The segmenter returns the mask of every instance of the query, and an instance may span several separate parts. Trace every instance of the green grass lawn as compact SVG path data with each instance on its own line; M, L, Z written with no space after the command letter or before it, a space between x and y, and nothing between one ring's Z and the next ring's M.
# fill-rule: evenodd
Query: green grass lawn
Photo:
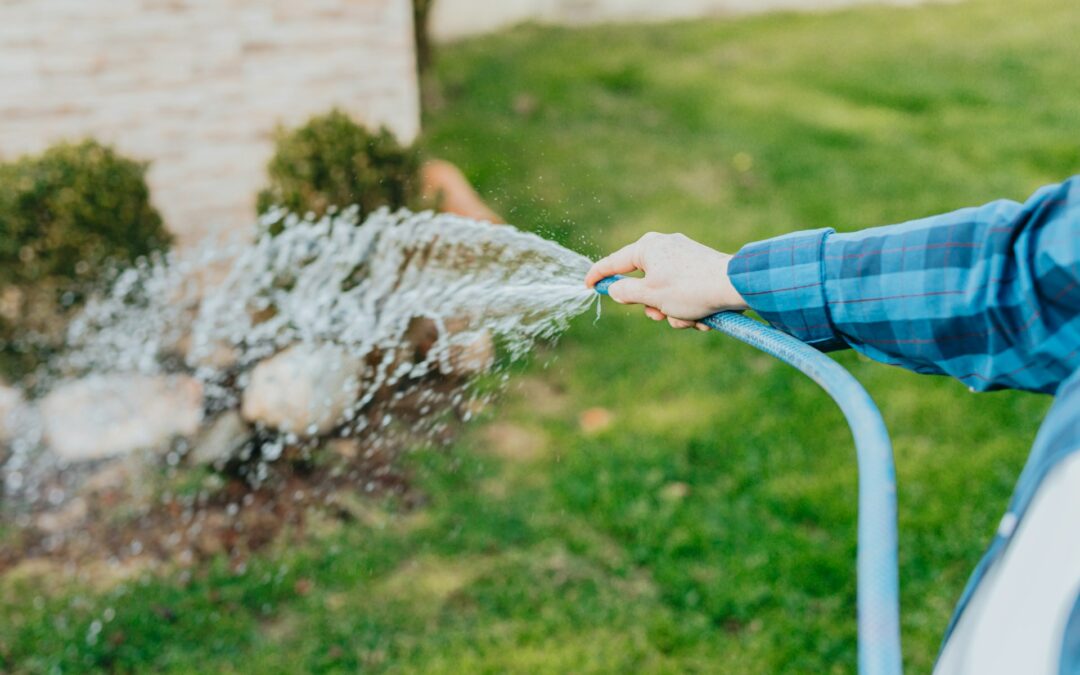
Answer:
M352 524L314 528L307 545L274 548L236 575L221 567L121 583L46 584L24 574L0 583L0 670L162 669L290 672L362 668L373 672L852 672L855 663L854 574L856 491L854 452L841 415L815 386L790 369L721 336L673 331L608 302L599 321L583 316L562 341L514 378L509 394L449 452L420 451L408 459L426 505L407 513L389 499ZM437 68L440 94L426 120L428 151L458 162L508 220L595 255L651 230L680 231L722 249L801 227L856 228L894 222L1004 197L1018 198L1080 170L1079 16L1073 0L979 1L914 9L872 8L818 15L778 15L653 26L568 29L529 27L440 49ZM898 467L903 640L910 672L929 672L953 604L993 531L1049 400L1019 393L971 394L960 384L871 363L850 353L838 355L878 400L894 439Z

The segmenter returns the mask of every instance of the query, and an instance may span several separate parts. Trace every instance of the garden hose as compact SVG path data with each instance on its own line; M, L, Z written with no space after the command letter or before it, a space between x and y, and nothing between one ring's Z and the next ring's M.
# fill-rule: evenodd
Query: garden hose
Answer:
M902 672L899 620L897 514L895 476L891 443L883 420L871 397L852 375L836 362L819 351L787 334L735 312L721 312L700 320L706 325L758 349L794 367L812 379L830 395L843 412L853 435L857 451L858 479L857 623L858 627L858 672L867 675L893 675ZM606 296L611 284L623 277L615 275L596 282L595 291Z

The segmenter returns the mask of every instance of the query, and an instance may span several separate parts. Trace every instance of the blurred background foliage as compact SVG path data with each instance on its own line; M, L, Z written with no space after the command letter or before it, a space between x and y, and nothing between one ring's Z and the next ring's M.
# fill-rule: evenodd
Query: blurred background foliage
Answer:
M88 568L75 585L43 584L30 574L6 576L0 586L0 666L11 670L108 669L424 672L852 672L855 661L854 592L856 481L853 449L841 416L810 381L766 357L717 336L676 332L643 319L637 311L605 304L601 320L583 316L561 343L515 377L508 396L450 452L420 450L409 458L413 480L427 501L411 509L393 498L360 507L355 522L312 527L303 546L283 545L252 560L241 575L224 565L133 582ZM852 229L900 221L1004 197L1019 199L1080 169L1074 65L1080 61L1079 20L1072 0L976 0L910 9L879 7L820 14L571 29L528 26L442 48L433 73L439 91L428 109L424 149L457 162L508 220L595 255L652 230L684 232L722 250L805 226ZM894 437L899 481L903 623L906 665L914 672L929 672L954 601L995 528L1049 399L1010 391L974 396L957 382L894 370L847 353L838 355L878 400Z
M145 176L146 166L92 140L54 145L38 156L27 156L0 164L0 360L0 376L17 379L27 374L62 343L63 328L72 309L117 265L129 264L141 256L168 248L171 238L151 203Z
M332 110L326 114L314 117L298 128L279 130L274 154L268 166L270 185L259 194L257 207L261 213L277 205L302 216L310 212L321 217L330 206L342 207L359 204L361 217L385 205L394 210L404 207L417 208L420 193L419 156L416 147L404 146L385 128L372 132L340 110Z

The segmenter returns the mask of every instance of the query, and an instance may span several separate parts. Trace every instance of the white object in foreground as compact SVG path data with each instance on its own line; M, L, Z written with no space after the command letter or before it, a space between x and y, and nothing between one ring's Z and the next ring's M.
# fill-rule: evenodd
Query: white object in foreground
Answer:
M953 632L934 671L938 675L984 675L1003 674L1058 675L1065 627L1080 588L1080 488L1080 451L1058 463L1042 481L1022 520L1017 524L1015 515L1007 513L1000 526L1007 531L1019 527L1004 553L988 571Z

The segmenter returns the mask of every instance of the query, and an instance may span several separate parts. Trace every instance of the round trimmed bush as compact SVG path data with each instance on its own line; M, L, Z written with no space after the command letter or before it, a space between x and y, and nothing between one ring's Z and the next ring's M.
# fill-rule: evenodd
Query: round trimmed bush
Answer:
M167 248L171 241L158 212L151 205L145 177L146 165L121 156L111 148L91 140L55 145L39 155L23 157L0 165L0 373L16 378L33 369L44 353L58 346L68 314L111 266L131 262L144 255Z
M373 133L336 108L325 115L313 117L304 125L292 131L279 131L276 152L268 166L270 185L258 195L258 210L262 213L277 205L301 215L311 212L321 217L331 205L342 208L356 204L363 215L385 205L393 209L417 205L419 192L419 157L415 147L402 146L386 128Z

